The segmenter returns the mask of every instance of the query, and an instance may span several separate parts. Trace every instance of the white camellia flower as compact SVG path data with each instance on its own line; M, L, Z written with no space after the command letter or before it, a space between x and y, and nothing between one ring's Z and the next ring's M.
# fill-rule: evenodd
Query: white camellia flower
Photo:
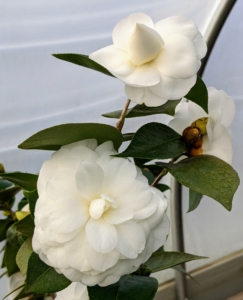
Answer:
M179 99L186 95L196 82L196 75L201 65L201 60L206 54L207 48L202 36L194 22L182 16L175 16L164 19L154 24L151 18L143 13L134 13L119 22L115 27L112 35L114 44L92 53L89 57L106 68L116 77L125 83L125 91L129 99L139 104L145 103L146 106L158 106L163 104L168 100Z
M86 286L79 282L74 282L65 289L57 293L56 292L56 296L55 300L89 300L89 298L87 288Z
M176 108L174 119L169 122L169 126L180 134L188 127L192 125L200 129L202 134L202 142L192 148L192 156L196 155L205 154L216 156L230 164L232 161L232 143L229 128L233 120L235 112L235 105L233 99L226 94L223 90L217 90L211 86L208 90L208 114L197 104L184 98Z
M24 284L25 280L25 276L23 276L21 272L18 272L10 276L9 281L9 290L10 292L14 290L20 286ZM21 290L20 289L16 291L9 295L9 299L12 300L19 294ZM47 296L43 299L46 300L51 300L53 299L49 296ZM21 298L21 300L27 300L30 298L28 297L24 297L26 298ZM79 298L82 300L84 300L83 299ZM85 300L85 297L84 299Z
M122 275L133 272L150 257L152 253L164 244L169 230L169 223L165 212L167 208L167 200L159 190L149 186L147 180L139 169L127 159L110 157L116 153L110 140L98 146L96 139L89 139L64 146L52 155L50 159L44 163L40 171L38 182L38 191L39 197L35 210L35 230L33 238L33 249L45 263L55 268L57 272L64 274L70 280L90 286L96 285L105 286L112 284L118 281Z

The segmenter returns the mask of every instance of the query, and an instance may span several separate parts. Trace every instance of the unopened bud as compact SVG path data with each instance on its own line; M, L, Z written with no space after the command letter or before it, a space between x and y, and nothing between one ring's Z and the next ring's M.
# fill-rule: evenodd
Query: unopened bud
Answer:
M5 170L3 164L0 163L0 173L5 173Z
M207 132L207 128L206 128L208 120L208 118L206 117L202 118L201 118L197 120L191 124L192 127L196 127L200 129L202 135L206 134Z
M190 126L186 128L183 132L183 137L186 143L189 144L193 144L199 140L201 139L201 132L199 128Z
M201 155L203 154L203 152L202 147L195 148L193 147L189 149L188 154L190 157Z

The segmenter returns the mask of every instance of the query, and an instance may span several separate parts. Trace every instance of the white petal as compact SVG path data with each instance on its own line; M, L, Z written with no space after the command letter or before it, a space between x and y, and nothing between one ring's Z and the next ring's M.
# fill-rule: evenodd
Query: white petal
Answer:
M198 32L198 31L197 27L193 21L183 16L174 16L163 19L155 24L155 30L160 34L162 38L165 38L173 34L179 34L187 36L190 40L193 40L196 36Z
M107 223L108 222L109 224L113 224L113 225L122 223L129 220L133 218L134 214L134 212L132 209L126 208L121 208L119 209L110 209L106 212L105 212L103 216Z
M156 66L159 72L169 77L176 78L187 78L191 77L196 74L199 69L201 65L200 59L198 60L196 51L194 46L191 40L185 36L179 35L172 35L166 39L163 49L156 59L152 62Z
M158 249L162 246L163 246L166 241L167 237L169 233L170 227L170 222L166 214L165 214L163 218L161 223L158 225L152 230L151 234L153 237L153 248L152 252L156 251Z
M89 200L98 199L102 189L104 177L104 173L102 169L97 163L89 161L83 161L80 165L78 172L76 174L76 184L79 191L81 195Z
M82 146L75 146L77 147L73 147L71 151L71 157L74 158L81 160L83 160L96 161L96 160L98 157L98 155L92 150L86 147Z
M62 146L61 149L65 149L70 151L73 147L80 146L87 147L92 150L95 150L97 146L97 140L95 139L88 139L84 140L76 142L66 145Z
M63 247L59 247L55 248L50 247L47 252L47 256L50 262L50 264L52 267L59 268L67 268L69 267L66 256L65 252Z
M188 125L188 121L185 119L179 118L175 118L171 120L168 124L169 128L170 127L178 133L182 135L183 132L185 128L188 128L186 127L190 126L190 122Z
M148 222L148 223L152 231L159 223L160 223L163 218L164 215L167 209L167 200L164 195L162 199L160 196L159 204L158 208L152 216L145 220ZM158 194L159 196L159 192L158 190Z
M143 24L151 28L155 27L154 26L152 19L147 15L143 13L135 13L130 15L126 18L122 19L115 27L112 34L113 41L116 46L124 50L128 49L127 48L128 41L133 32L134 28L137 23Z
M193 40L192 40L197 52L199 60L200 59L201 59L206 56L207 50L207 46L201 33L199 31Z
M107 141L98 146L95 150L95 151L100 157L104 152L109 151L107 152L112 152L117 153L114 148L113 142L111 141Z
M157 197L153 195L151 198L151 199L147 205L141 209L136 211L135 211L133 219L136 220L140 220L145 219L151 216L156 210L158 206L158 201Z
M151 87L137 87L126 85L125 86L125 92L128 98L134 102L138 103L139 104L144 104L149 107L154 107L162 105L168 100L166 99L164 99L158 96L154 93L152 92Z
M52 206L52 210L50 212L50 225L55 232L64 233L68 233L80 228L80 229L85 225L89 218L89 211L88 206L84 203L79 198L75 198L69 197L71 198L65 198L59 199L57 204Z
M133 64L137 65L141 65L145 63L149 62L155 58L161 51L162 47L164 43L160 35L154 30L150 28L145 25L137 23L135 26L133 33L130 37L129 39L128 48L128 53L129 57Z
M116 249L122 254L131 259L133 259L137 257L139 253L143 251L146 242L145 235L141 227L135 222L131 221L127 221L126 223L120 224L116 226L118 238Z
M90 219L86 226L86 233L87 239L90 244L91 247L98 252L107 253L111 251L116 247L117 241L117 235L116 228L112 225L109 224L101 218L97 220Z
M65 269L61 269L61 273L67 278L71 281L76 281L74 282L80 281L80 280L82 277L82 273L77 270L76 270L73 268L69 268Z
M99 283L99 286L104 287L115 283L118 282L121 276L109 275L104 279L104 280Z
M120 253L116 250L115 249L111 251L108 253L101 253L94 250L86 239L85 246L85 255L88 262L92 268L98 271L103 272L112 267L117 263L120 257Z

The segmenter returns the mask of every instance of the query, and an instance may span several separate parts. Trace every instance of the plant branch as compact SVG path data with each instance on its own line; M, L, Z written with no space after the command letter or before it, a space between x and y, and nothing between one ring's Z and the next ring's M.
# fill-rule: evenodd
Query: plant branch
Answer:
M121 114L121 115L117 123L116 124L116 129L120 131L122 131L122 130L124 123L125 117L129 106L131 102L131 101L129 98L126 102Z
M154 187L159 183L159 182L163 176L165 176L168 172L168 170L164 168L161 172L155 179L154 182L150 185Z

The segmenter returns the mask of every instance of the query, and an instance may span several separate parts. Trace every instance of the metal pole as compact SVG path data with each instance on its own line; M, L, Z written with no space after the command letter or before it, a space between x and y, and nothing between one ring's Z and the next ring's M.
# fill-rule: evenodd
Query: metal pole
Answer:
M198 73L201 77L202 76L206 66L208 60L216 40L230 12L237 0L222 0L218 2L218 3L203 33L204 38L208 46L208 51L206 57L203 59L201 68ZM173 177L172 180L171 208L172 239L173 243L173 251L184 252L184 244L183 223L182 200L182 187ZM178 300L186 300L187 298L186 275L175 270L176 296Z

